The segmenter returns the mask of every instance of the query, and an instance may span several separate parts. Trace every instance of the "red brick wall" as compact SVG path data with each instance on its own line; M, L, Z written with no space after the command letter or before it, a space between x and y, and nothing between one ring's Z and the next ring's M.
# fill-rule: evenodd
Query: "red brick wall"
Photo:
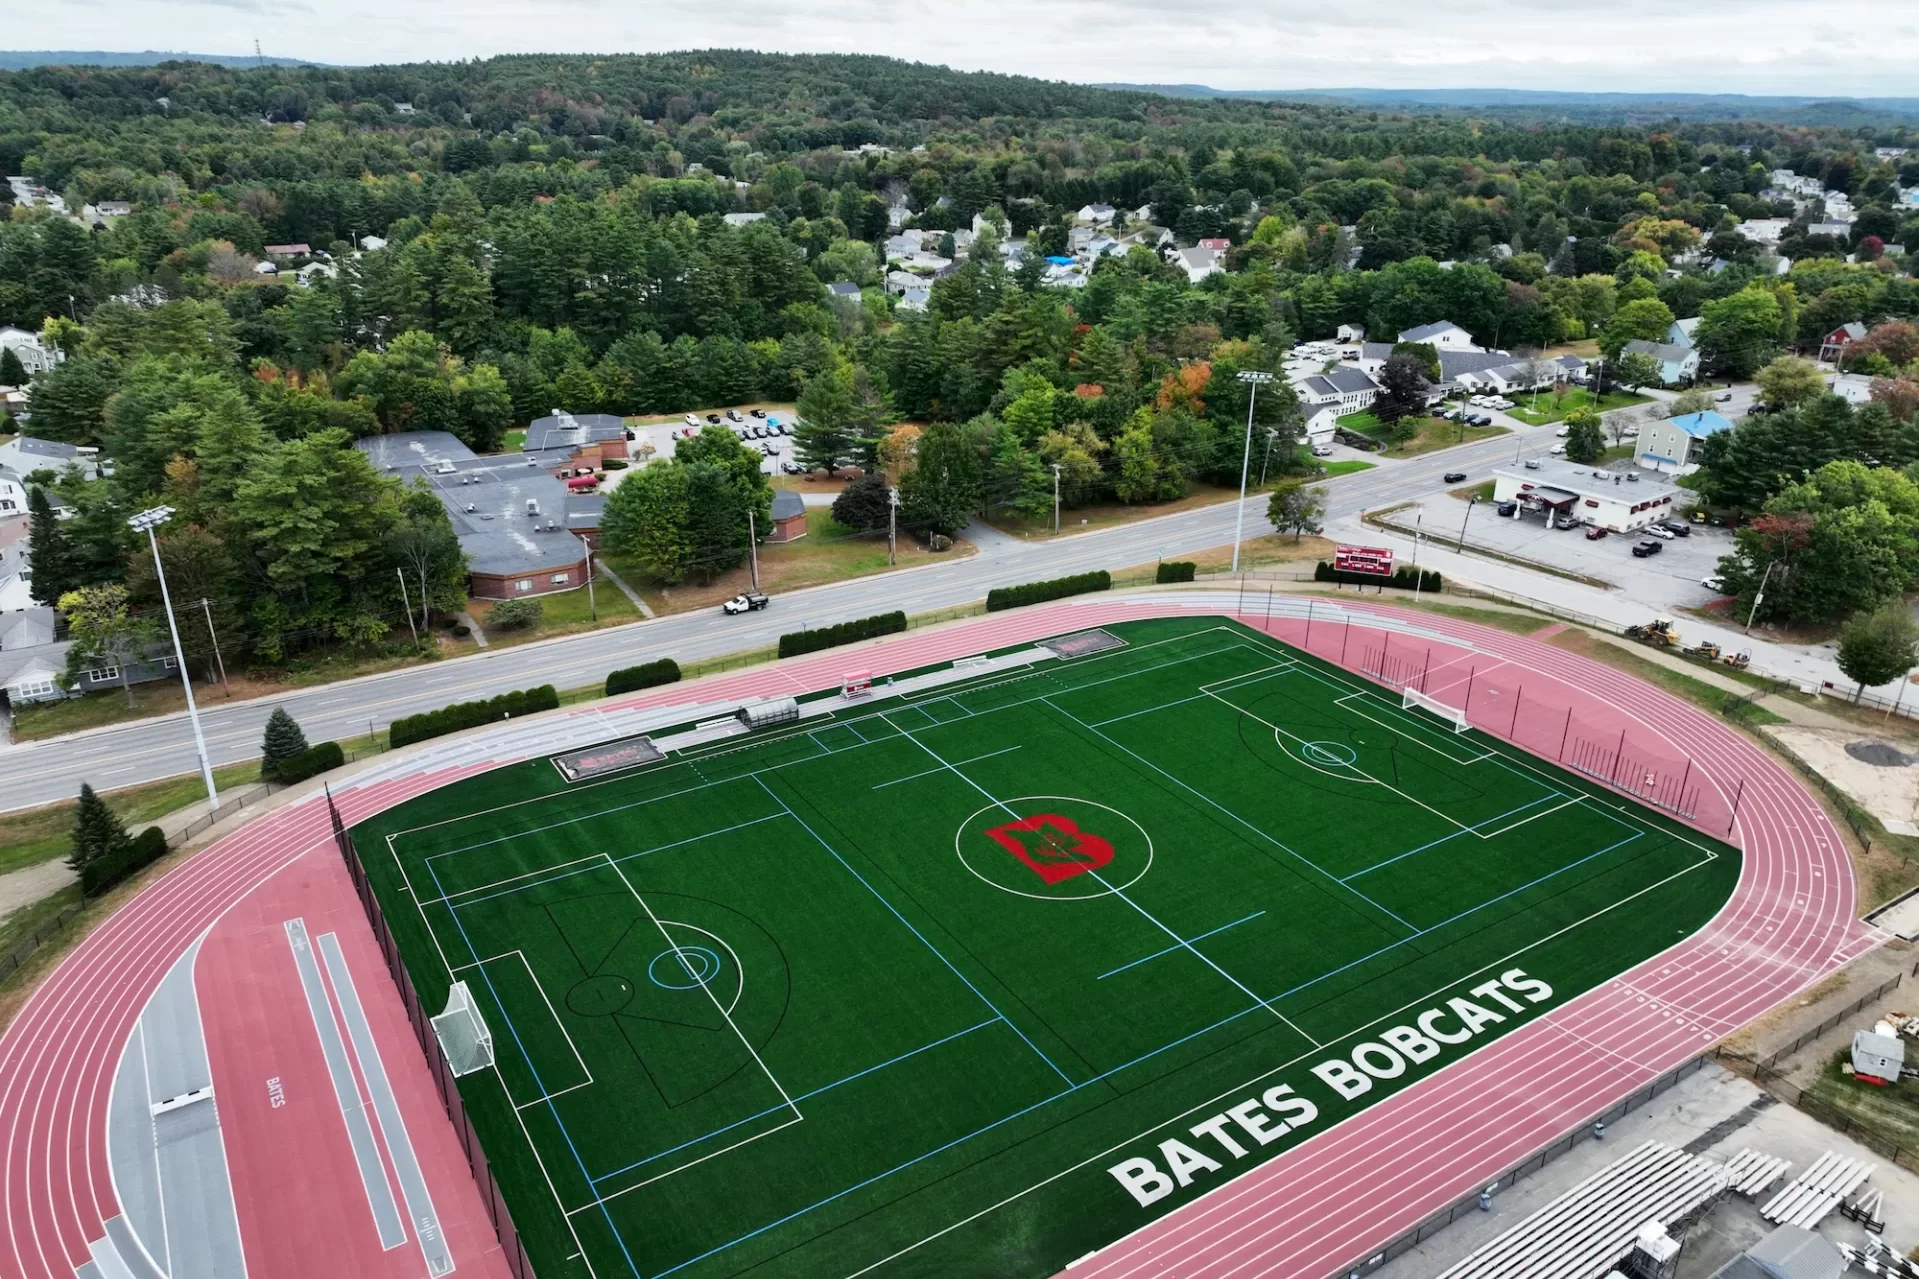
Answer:
M556 564L532 573L511 575L472 573L469 579L469 593L473 598L492 599L526 598L578 589L585 584L585 562L583 557L569 564ZM515 584L522 580L530 580L533 587L524 591L517 590ZM557 574L565 574L567 581L555 585L551 580Z

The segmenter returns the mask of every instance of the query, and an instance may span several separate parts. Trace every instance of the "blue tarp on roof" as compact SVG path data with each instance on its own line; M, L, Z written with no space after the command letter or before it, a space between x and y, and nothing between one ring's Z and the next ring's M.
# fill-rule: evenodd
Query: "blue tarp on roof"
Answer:
M1057 265L1071 265L1075 262L1074 258L1066 256L1052 256L1048 255L1045 260L1050 263Z
M1703 438L1731 428L1732 423L1715 411L1703 411L1698 413L1677 416L1671 419L1671 423L1694 438Z

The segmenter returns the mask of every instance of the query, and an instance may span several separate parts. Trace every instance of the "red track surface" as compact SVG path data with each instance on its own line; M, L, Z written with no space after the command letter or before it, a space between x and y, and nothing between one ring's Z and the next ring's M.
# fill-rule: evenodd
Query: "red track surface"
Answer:
M1258 1275L1322 1279L1361 1260L1403 1231L1874 944L1876 935L1855 920L1852 871L1837 831L1797 781L1733 730L1700 710L1607 667L1508 632L1371 605L1347 606L1452 638L1457 645L1392 635L1392 659L1430 664L1427 690L1457 705L1469 687L1474 724L1551 758L1569 706L1581 724L1622 732L1637 757L1693 769L1701 828L1722 837L1742 782L1734 841L1746 854L1735 895L1706 929L1645 964L1161 1219L1074 1270L1075 1279ZM311 849L331 847L324 809L314 797L273 812L198 854L144 890L64 960L0 1039L0 1278L68 1279L118 1207L105 1163L106 1097L124 1042L152 990L192 941ZM1190 595L1180 602L1113 599L1054 605L742 673L626 699L616 706L640 707L829 687L848 665L897 671L1103 622L1189 611L1233 612L1220 595ZM479 1260L479 1197L469 1182L448 1193L440 1175L454 1146L390 983L374 980L372 934L362 918L337 913L328 887L324 928L340 932L460 1265ZM313 1279L340 1274L343 1256L310 1246L334 1231L327 1200L241 1195L242 1226L252 1279ZM1265 601L1248 599L1245 621L1355 669L1382 634L1367 627L1260 618ZM477 768L435 770L345 790L338 802L349 824ZM234 1174L252 1176L261 1151L272 1149L271 1112L221 1104ZM225 1011L206 1020L216 1070L259 1072ZM275 887L245 914L292 915L299 900ZM1523 692L1527 710L1514 717L1512 698ZM480 1271L499 1274L497 1252Z

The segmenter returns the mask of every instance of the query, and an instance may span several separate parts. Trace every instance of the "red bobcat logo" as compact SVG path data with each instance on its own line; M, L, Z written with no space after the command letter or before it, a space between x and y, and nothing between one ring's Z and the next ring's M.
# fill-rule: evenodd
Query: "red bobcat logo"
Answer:
M1080 830L1074 820L1055 814L1041 813L988 829L984 833L1034 872L1049 886L1106 866L1114 855L1113 845L1100 836Z

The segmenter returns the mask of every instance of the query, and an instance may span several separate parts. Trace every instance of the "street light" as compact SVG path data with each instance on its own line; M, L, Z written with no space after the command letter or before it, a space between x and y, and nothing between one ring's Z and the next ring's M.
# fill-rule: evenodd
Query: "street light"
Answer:
M1457 548L1458 552L1463 554L1463 542L1467 524L1472 510L1480 500L1476 494L1470 498L1462 524Z
M1258 386L1272 381L1274 376L1269 372L1249 370L1237 373L1238 380L1250 386L1247 421L1242 464L1242 480L1236 518L1234 544L1231 571L1236 574L1238 570L1240 549L1243 532L1244 506L1250 462L1250 441Z
M159 506L142 512L130 518L127 523L135 530L148 532L156 576L161 589L177 664L185 693L189 715L210 807L218 807L218 795L187 669L158 548L156 529L174 515L173 507Z

